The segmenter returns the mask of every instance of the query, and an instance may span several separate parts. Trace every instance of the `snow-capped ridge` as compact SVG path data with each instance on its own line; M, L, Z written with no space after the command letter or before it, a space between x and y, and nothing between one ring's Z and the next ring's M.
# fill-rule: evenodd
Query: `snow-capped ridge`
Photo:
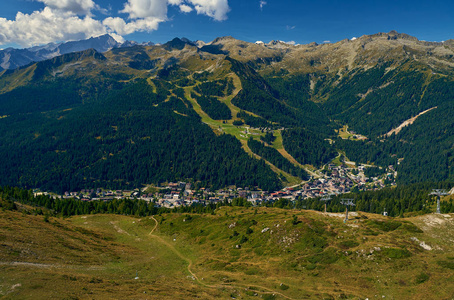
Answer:
M0 69L15 69L19 67L27 65L33 62L37 62L56 57L65 54L87 50L92 48L101 53L108 51L114 48L133 46L133 43L138 44L135 42L130 42L118 43L111 35L106 34L96 37L92 37L85 40L56 43L51 43L44 45L36 46L24 49L8 48L4 50L0 50Z

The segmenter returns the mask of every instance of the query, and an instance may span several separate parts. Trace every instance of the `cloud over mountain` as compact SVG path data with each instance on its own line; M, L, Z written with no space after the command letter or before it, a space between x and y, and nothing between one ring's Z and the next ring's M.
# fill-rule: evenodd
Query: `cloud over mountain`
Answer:
M87 15L82 18L71 12L67 12L60 10L56 10L46 6L42 11L36 11L30 14L17 13L15 20L8 20L4 18L0 18L0 44L12 43L16 43L24 47L64 40L77 40L86 38L92 36L98 36L106 33L106 27L100 22Z
M0 18L0 44L15 43L25 47L59 41L79 40L108 33L119 41L123 40L122 36L139 31L151 32L158 29L160 23L168 21L167 13L169 5L178 6L181 13L189 13L195 10L198 15L204 15L218 21L227 20L227 14L230 10L227 0L127 0L119 12L120 16L104 16L104 19L97 18L93 15L93 11L108 12L92 0L34 0L44 4L44 8L33 12L29 14L18 12L14 20L9 20L5 18Z

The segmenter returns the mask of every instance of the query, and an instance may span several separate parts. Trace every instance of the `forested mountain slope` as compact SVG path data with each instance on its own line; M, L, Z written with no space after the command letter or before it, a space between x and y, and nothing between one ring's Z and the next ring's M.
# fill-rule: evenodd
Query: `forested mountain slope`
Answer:
M257 187L270 191L282 187L290 173L304 180L308 176L298 165L285 163L280 153L263 147L273 147L277 150L285 149L298 163L322 167L333 159L339 150L353 161L383 166L394 165L398 172L398 183L453 180L454 118L454 45L452 40L442 43L423 42L404 34L390 32L341 41L334 44L292 46L279 42L262 45L248 43L229 37L219 38L200 48L187 40L175 39L163 45L119 48L101 54L93 50L68 54L14 70L2 71L0 75L0 156L5 159L0 168L0 185L16 185L62 191L91 187L124 188L165 181L184 180L215 188L231 185ZM341 140L336 131L345 125L368 139L361 141ZM405 121L431 108L413 123L390 137L384 135ZM257 145L248 138L261 143L267 132L281 139L281 143Z

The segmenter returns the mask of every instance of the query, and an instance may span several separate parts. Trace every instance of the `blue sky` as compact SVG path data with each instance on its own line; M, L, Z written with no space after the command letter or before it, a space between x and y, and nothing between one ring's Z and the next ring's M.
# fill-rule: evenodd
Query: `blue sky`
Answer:
M293 41L300 44L314 42L321 43L326 41L335 42L347 38L358 37L362 35L395 30L415 36L421 40L434 41L441 41L454 38L454 0L412 1L360 1L354 0L344 1L248 0L50 0L8 0L0 2L0 49L12 46L17 48L54 42L82 39L107 33L119 40L151 41L157 43L163 43L175 37L186 37L192 40L210 41L217 37L229 35L249 42L274 40Z

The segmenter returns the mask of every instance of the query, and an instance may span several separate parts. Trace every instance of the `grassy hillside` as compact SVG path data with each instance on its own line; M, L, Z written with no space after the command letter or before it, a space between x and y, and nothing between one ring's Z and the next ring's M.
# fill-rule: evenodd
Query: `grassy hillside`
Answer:
M343 222L343 214L325 214L311 211L287 210L272 208L241 208L223 207L209 215L173 214L142 218L108 215L88 215L65 219L47 218L16 212L0 211L0 294L6 299L46 299L50 298L69 299L186 299L190 298L213 299L225 299L233 297L239 299L351 299L448 299L454 292L453 280L454 250L452 246L454 215L426 215L413 218L397 219L362 213L354 213L348 223Z

